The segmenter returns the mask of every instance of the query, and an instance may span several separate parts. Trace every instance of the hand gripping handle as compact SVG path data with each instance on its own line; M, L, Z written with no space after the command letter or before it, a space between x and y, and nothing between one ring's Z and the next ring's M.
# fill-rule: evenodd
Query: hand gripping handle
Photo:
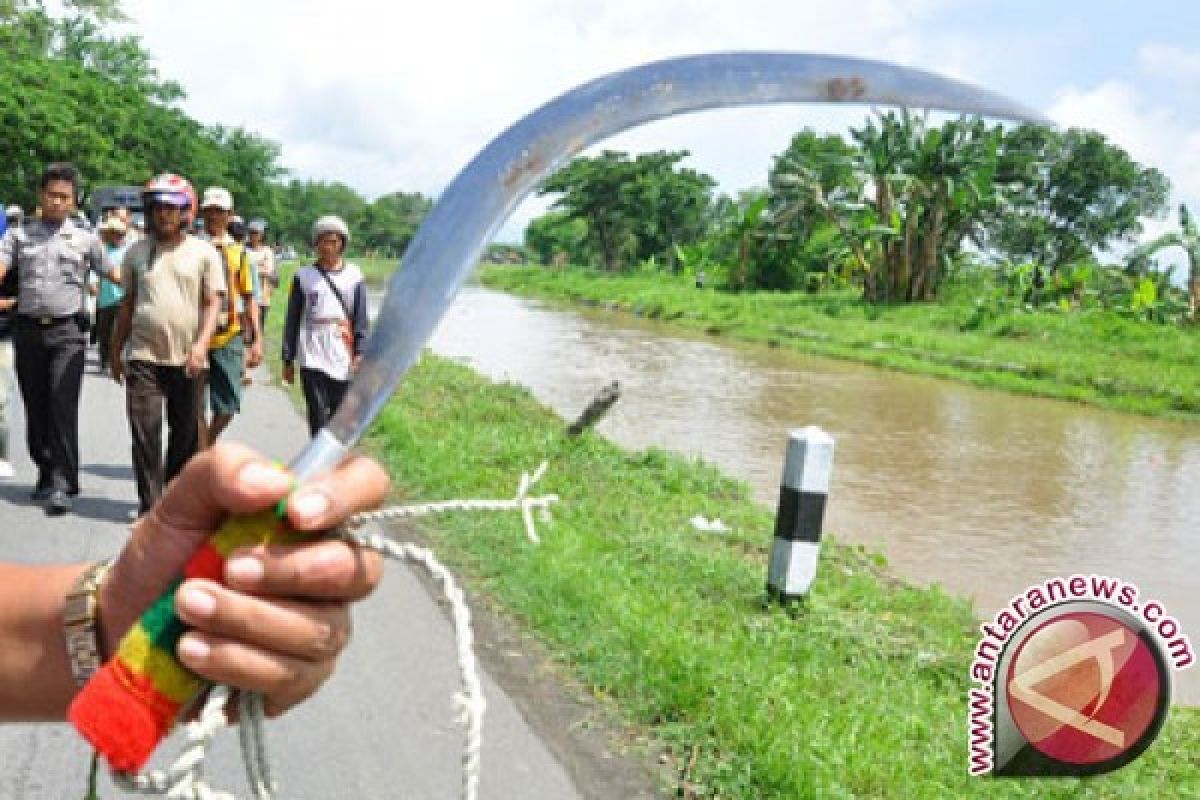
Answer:
M256 514L231 516L189 560L182 575L147 609L120 642L116 654L97 671L72 702L67 718L114 770L130 774L140 771L182 712L189 708L211 684L185 668L175 656L177 642L188 629L175 612L175 592L185 579L202 578L223 584L224 564L231 553L238 548L271 543L296 543L312 535L294 531L276 511L267 511Z

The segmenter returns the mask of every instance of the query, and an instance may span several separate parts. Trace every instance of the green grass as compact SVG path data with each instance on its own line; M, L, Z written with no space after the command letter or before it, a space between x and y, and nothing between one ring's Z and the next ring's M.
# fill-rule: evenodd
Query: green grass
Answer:
M610 275L581 269L553 270L535 267L485 267L480 276L484 285L561 302L597 306L658 319L687 329L968 382L985 387L1072 400L1130 412L1200 420L1200 326L1168 326L1129 320L1111 312L1050 313L1007 312L981 315L965 297L956 302L878 307L862 303L854 291L817 294L771 292L725 293L710 289L698 290L676 279L659 275Z
M439 517L425 535L478 598L542 641L563 670L621 719L649 756L666 751L674 775L695 758L687 779L692 796L710 798L1152 798L1200 796L1200 713L1175 708L1158 742L1141 759L1115 774L1086 780L1024 781L967 778L966 717L969 660L977 639L977 623L968 605L936 588L911 588L887 574L880 558L826 537L817 581L808 604L795 615L763 604L766 552L773 528L771 514L752 501L748 487L707 466L654 450L631 454L590 433L574 441L562 437L563 422L518 386L494 385L462 366L426 355L382 414L364 446L383 461L404 501L511 496L519 473L549 458L550 470L535 492L555 492L563 498L538 547L527 543L517 514L464 514ZM734 530L725 536L695 532L687 522L696 513L721 519ZM273 311L268 330L278 337L281 314Z
M1085 781L1024 782L971 779L966 776L966 703L968 663L979 633L969 606L939 590L909 587L885 574L878 558L827 539L812 599L797 616L763 605L766 551L773 530L771 514L753 503L747 486L724 477L712 467L659 452L628 453L592 434L571 442L560 435L564 423L518 386L490 384L464 367L427 356L384 412L368 444L406 494L417 500L511 496L517 475L549 457L551 466L541 490L564 498L536 548L526 541L517 515L480 514L441 518L429 535L437 552L521 626L537 635L570 673L600 701L615 707L629 726L681 764L697 754L691 777L700 797L753 798L1183 797L1200 795L1200 715L1176 708L1159 742L1140 761L1113 775ZM719 517L734 529L724 537L694 531L687 520L696 513Z
M374 286L380 286L385 283L394 271L398 264L398 259L390 258L361 258L350 256L347 260L351 261L360 267L368 283Z

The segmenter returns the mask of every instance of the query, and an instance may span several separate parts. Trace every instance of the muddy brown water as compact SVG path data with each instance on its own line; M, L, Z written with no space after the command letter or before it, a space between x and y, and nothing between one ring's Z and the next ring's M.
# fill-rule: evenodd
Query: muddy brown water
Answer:
M656 445L706 460L750 484L759 502L774 507L789 429L815 423L836 436L836 455L825 529L840 538L882 551L899 575L973 598L978 615L987 619L1024 588L1055 576L1097 573L1138 584L1143 599L1157 599L1200 646L1200 425L1143 418L1062 402L1017 396L845 362L679 334L653 322L605 312L557 310L500 292L473 287L464 290L432 339L432 348L494 379L520 383L564 417L573 418L603 384L619 379L623 397L597 429L628 448ZM1200 705L1200 668L1175 674L1175 702Z

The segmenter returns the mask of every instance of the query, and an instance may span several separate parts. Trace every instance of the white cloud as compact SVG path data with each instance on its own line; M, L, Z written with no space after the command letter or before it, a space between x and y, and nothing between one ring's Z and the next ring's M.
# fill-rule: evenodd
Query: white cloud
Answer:
M530 110L571 87L600 75L655 59L697 52L746 49L830 52L888 59L935 68L945 65L928 51L920 29L939 11L963 0L869 0L852 9L835 0L799 3L779 1L603 0L387 4L354 0L332 3L301 0L246 3L222 0L183 4L127 0L126 10L165 76L179 80L190 93L184 108L203 121L246 126L282 143L284 164L302 177L342 180L371 197L398 188L436 194L487 141ZM653 125L608 143L626 149L691 149L691 165L716 176L726 192L764 181L771 158L804 123L841 128L862 119L864 112L806 107L707 114ZM532 213L528 204L517 213L517 223Z
M1193 82L1200 79L1200 50L1189 49L1166 43L1156 42L1143 44L1138 48L1137 59L1139 69L1152 77L1181 82Z

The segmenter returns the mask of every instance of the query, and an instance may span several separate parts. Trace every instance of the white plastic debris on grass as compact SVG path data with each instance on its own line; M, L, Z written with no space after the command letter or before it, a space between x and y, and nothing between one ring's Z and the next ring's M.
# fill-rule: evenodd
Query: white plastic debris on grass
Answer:
M710 533L728 533L730 528L726 525L718 518L709 519L701 515L697 514L690 521L691 525L698 531Z

